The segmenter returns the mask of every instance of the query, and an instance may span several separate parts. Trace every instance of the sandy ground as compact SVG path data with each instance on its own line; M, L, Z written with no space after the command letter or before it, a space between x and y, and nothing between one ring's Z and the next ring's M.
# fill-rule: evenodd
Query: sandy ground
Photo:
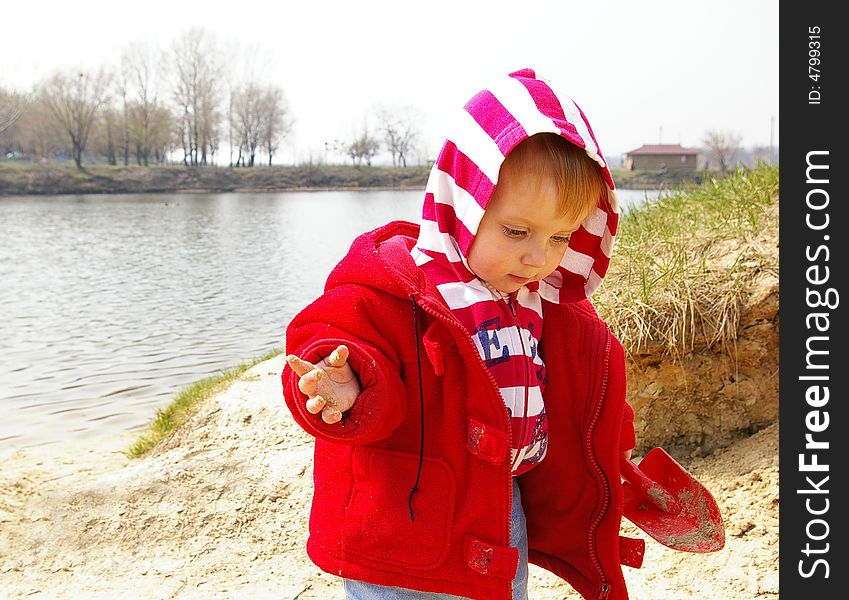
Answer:
M132 461L123 454L130 440L125 436L20 450L3 460L0 475L0 598L142 598L149 599L228 598L329 599L342 597L338 578L322 573L308 561L304 551L311 486L311 439L295 425L282 400L279 380L282 356L255 366L198 412L192 421L152 456ZM778 429L773 425L710 456L688 460L685 466L713 492L726 523L726 546L709 555L678 552L662 546L625 521L623 533L648 539L643 568L624 570L632 598L645 600L778 598ZM579 599L567 584L532 565L530 595L531 600Z

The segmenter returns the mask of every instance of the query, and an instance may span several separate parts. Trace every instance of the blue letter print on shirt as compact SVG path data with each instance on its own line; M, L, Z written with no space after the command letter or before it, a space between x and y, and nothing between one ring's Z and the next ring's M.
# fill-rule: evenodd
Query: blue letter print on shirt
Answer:
M483 350L485 364L489 367L509 360L510 355L508 346L504 346L500 355L493 357L492 348L496 350L502 349L501 343L498 339L497 333L500 328L500 317L495 317L481 323L476 330L476 334Z

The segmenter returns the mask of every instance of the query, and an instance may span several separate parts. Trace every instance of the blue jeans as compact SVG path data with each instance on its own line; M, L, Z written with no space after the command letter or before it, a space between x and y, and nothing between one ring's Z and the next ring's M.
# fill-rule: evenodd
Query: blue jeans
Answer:
M510 544L518 549L519 553L518 567L513 583L513 600L527 600L528 570L528 546L526 521L521 502L520 492L516 478L513 476L513 496L511 516L511 537ZM415 591L403 588L377 585L350 579L343 579L346 600L456 600L462 597L448 594Z

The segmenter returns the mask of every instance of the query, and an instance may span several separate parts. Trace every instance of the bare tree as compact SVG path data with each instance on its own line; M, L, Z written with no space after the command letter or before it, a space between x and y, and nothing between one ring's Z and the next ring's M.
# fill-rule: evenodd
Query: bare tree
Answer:
M267 152L269 164L272 165L273 155L282 139L290 131L291 124L288 118L288 108L285 102L282 90L276 86L265 86L255 83L250 83L234 90L230 101L231 126L238 155L235 162L236 166L255 166L257 153L261 150Z
M36 94L28 104L26 109L15 124L6 133L4 137L9 147L16 148L23 154L33 155L41 160L47 160L54 157L57 151L67 145L67 137L60 127L42 98Z
M379 141L370 133L367 124L355 137L353 141L346 146L347 154L352 160L354 166L360 166L364 161L367 166L371 166L371 160L378 152L380 148Z
M716 161L721 171L724 172L731 166L740 148L741 136L728 132L722 132L715 130L709 130L702 141L708 161Z
M236 166L254 166L256 154L260 142L262 121L260 105L262 92L257 84L251 83L237 89L233 93L232 100L233 128L235 132L238 154L236 161Z
M416 111L410 106L394 109L382 108L377 111L380 131L383 135L384 142L392 157L393 166L407 167L407 158L419 134L417 123L420 118Z
M207 164L219 147L219 129L221 116L218 104L218 99L223 71L223 66L217 55L217 48L215 42L203 29L194 28L182 35L174 44L174 97L179 107L179 131L184 153L184 164L195 165Z
M331 164L338 164L333 161L337 161L341 156L343 161L345 157L350 156L348 149L350 144L337 138L330 141L324 141L324 153L321 162L328 162Z
M105 70L101 69L94 73L80 71L75 73L57 73L41 86L41 97L53 116L70 139L72 157L78 169L82 170L82 156L85 151L91 129L99 111L107 100L109 77Z
M126 50L122 57L121 63L115 80L115 84L117 95L120 99L121 141L121 155L123 163L126 167L129 163L130 133L129 104L130 86L131 74L129 66L125 58Z
M26 97L20 94L15 93L0 89L0 135L13 126L23 114L27 103Z
M150 109L147 122L147 128L145 134L145 144L138 148L136 153L139 158L139 164L148 165L150 160L160 163L165 162L167 158L175 149L174 142L175 138L174 133L174 115L160 102L156 102Z
M268 157L268 165L271 166L273 157L281 142L290 132L293 124L289 114L289 109L282 90L276 86L268 86L265 91L262 104L262 111L264 115L261 144Z
M124 125L122 150L124 163L128 165L130 149L132 146L138 165L148 165L155 146L162 142L153 138L156 127L155 119L162 116L164 105L160 98L160 93L164 80L164 59L159 52L143 41L134 41L122 52L119 87L122 96Z
M221 132L220 128L222 119L217 92L217 82L214 87L207 88L200 104L200 114L199 141L200 155L199 164L206 165L215 161L215 155L220 147L221 139Z
M95 125L93 137L97 143L93 145L98 152L107 159L108 164L113 165L117 165L117 151L116 136L117 130L122 119L119 115L119 111L115 108L107 105L101 111L101 117Z
M228 143L229 149L229 167L239 166L234 163L233 157L236 146L234 139L235 131L235 121L236 119L234 101L235 101L234 94L236 93L231 84L229 84L227 111Z

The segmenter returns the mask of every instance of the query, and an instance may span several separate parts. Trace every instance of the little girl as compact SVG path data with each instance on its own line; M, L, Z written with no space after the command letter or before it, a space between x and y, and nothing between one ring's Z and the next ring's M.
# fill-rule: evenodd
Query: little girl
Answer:
M527 598L528 561L561 576L586 598L628 598L620 564L640 565L643 541L619 537L622 505L618 456L634 447L633 414L626 402L623 349L587 299L606 275L618 220L612 178L584 113L552 85L528 69L512 73L466 103L456 133L444 144L427 184L420 225L397 221L360 236L328 278L324 294L295 317L286 330L287 364L283 374L284 397L297 422L315 437L314 494L307 553L321 569L343 577L346 598Z

